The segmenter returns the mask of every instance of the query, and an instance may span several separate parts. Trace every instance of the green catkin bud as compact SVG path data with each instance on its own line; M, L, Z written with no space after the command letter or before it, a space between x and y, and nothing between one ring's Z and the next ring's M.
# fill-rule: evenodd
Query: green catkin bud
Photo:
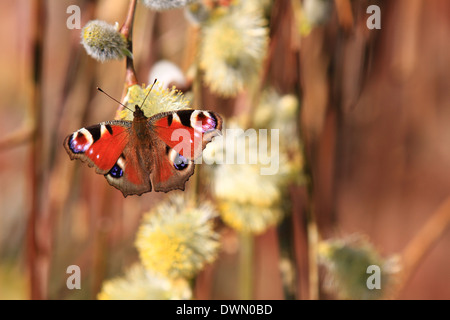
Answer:
M344 239L332 239L320 242L318 251L320 260L327 270L326 289L335 292L338 299L382 299L388 297L393 287L396 280L395 273L398 272L399 264L395 262L395 256L387 259L382 258L371 243L364 237L360 235L355 235ZM375 289L368 286L369 277L372 275L371 266L374 266L380 270L379 279L379 287Z
M210 11L203 3L199 2L194 2L185 8L185 16L188 21L192 24L195 25L199 25L203 23L208 19L210 15Z
M147 7L153 10L161 11L164 10L174 9L184 7L192 3L198 1L196 0L142 0L142 3Z
M128 56L132 58L132 54L127 48L127 41L123 35L118 30L118 25L114 26L100 20L94 20L89 22L88 22L81 32L82 43L88 55L101 62L104 62L108 60L118 60Z

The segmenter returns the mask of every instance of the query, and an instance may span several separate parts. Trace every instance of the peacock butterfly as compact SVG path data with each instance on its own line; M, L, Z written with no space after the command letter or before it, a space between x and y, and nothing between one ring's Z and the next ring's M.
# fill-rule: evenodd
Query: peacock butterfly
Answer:
M140 195L153 190L166 192L176 189L184 190L186 182L194 172L194 160L201 156L202 151L211 140L220 133L222 126L222 120L219 114L210 111L196 110L183 110L160 113L147 118L141 108L136 105L133 114L133 121L119 120L108 121L80 129L66 137L64 141L64 146L71 159L79 159L95 169L98 174L103 174L109 183L121 191L125 197L136 194Z

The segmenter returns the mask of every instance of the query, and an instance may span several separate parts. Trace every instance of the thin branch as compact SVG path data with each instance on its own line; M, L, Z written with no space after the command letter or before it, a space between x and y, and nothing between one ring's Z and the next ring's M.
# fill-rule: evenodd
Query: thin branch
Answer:
M297 289L296 285L297 281L297 270L294 244L294 240L292 220L285 217L277 229L278 243L279 243L280 259L279 265L282 282L284 296L286 300L293 300L297 299ZM290 208L284 203L283 208L287 216Z
M127 48L131 54L133 52L132 39L132 34L137 0L131 0L126 19L123 25L120 30L120 33L126 37L127 41ZM122 97L122 102L125 97L127 93L129 87L138 83L134 66L133 58L127 55L126 58L126 66L125 85ZM118 111L122 111L123 107L119 105Z
M448 197L432 215L427 222L409 243L405 249L403 250L402 257L403 270L400 276L400 281L396 289L395 297L398 296L402 291L426 255L450 227L450 197Z
M305 183L307 194L307 200L305 206L305 215L306 229L308 248L308 257L309 299L312 300L319 300L319 276L317 252L319 239L320 238L315 210L315 200L316 202L315 192L313 164L314 155L316 154L313 142L308 139L307 129L302 126L299 131L298 129L299 138L302 143L301 152L304 160L303 173L306 179ZM300 92L298 97L301 97Z
M26 143L30 142L34 135L34 130L28 126L25 126L20 129L6 136L0 140L0 152L6 150L8 150Z
M30 148L29 163L30 173L31 205L28 218L27 235L27 264L30 280L30 298L39 300L47 298L48 292L48 282L50 258L50 249L51 241L41 236L49 230L43 230L45 227L42 209L42 199L41 194L43 185L42 144L42 110L42 61L45 21L45 2L41 0L34 0L31 7L34 15L34 23L32 26L32 46L33 54L32 85L31 102L29 112L32 123L31 128L33 133Z
M337 15L339 22L340 26L347 32L351 31L353 29L354 21L350 0L335 0L335 4Z

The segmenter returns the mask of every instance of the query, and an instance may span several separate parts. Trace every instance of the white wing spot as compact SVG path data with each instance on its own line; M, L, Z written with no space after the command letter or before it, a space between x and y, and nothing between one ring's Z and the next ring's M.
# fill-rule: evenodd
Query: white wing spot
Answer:
M196 110L192 112L190 119L190 123L192 128L196 129L198 128L197 123L198 125L197 120L198 114L202 112L203 111ZM201 123L200 124L201 126Z
M174 123L174 121L178 123L181 123L181 121L177 113L173 113L172 123L173 121Z
M121 155L117 161L117 165L123 170L125 169L125 161L123 157Z
M101 137L102 136L107 132L109 131L107 130L105 125L101 125L101 131L100 129L101 133Z

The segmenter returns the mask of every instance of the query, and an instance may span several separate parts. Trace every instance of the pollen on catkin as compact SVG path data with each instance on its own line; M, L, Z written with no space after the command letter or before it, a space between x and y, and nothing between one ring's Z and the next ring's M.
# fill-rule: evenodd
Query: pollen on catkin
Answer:
M217 137L210 143L209 150L205 149L204 156L205 161L209 163L216 163L211 169L211 184L218 206L221 218L227 225L240 232L258 234L262 233L270 227L279 223L284 216L284 212L281 205L283 186L285 180L283 170L279 170L275 175L261 175L261 169L265 166L258 159L258 145L250 142L256 140L247 138L245 132L235 123L229 120L223 136ZM279 168L284 167L285 160L283 154L270 154L274 161L279 161ZM237 155L245 155L243 163L237 164ZM234 159L233 163L228 162L227 158Z
M291 94L283 95L279 95L274 89L268 88L261 93L258 105L254 113L252 121L255 129L266 129L277 130L279 133L279 145L280 153L284 155L286 161L281 170L286 178L292 183L302 184L306 181L304 175L302 174L303 166L302 142L300 138L298 125L299 107L299 102L296 96Z
M219 249L219 236L213 229L213 218L217 215L211 204L204 202L200 205L196 205L185 197L180 195L175 195L170 198L145 215L137 234L136 245L143 265L147 269L166 276L191 278L197 274L205 265L215 260Z
M237 4L239 5L231 6L223 13L211 14L211 18L202 25L202 40L200 48L200 67L204 72L204 79L214 93L227 97L234 96L241 91L254 80L257 79L266 50L268 41L268 34L267 21L263 18L262 11L257 6L251 5Z
M81 41L88 55L101 62L104 62L110 60L118 60L128 56L132 58L132 54L127 47L127 42L125 38L118 30L118 25L115 26L111 25L104 21L100 20L92 20L85 25L81 32Z
M183 300L192 298L192 293L188 281L182 278L174 279L169 278L159 275L147 270L141 264L136 264L129 269L123 277L119 277L108 280L103 283L101 291L98 295L98 300Z
M149 8L153 10L161 11L166 10L180 8L184 7L194 2L196 2L199 0L141 0L144 5Z
M173 88L165 88L157 81L153 86L151 85L142 87L138 85L133 85L129 87L123 102L126 106L132 110L134 110L136 105L140 106L147 117L149 117L162 112L174 111L188 109L190 103L181 92ZM125 120L133 120L133 112L127 109L124 109L119 112L118 118Z

